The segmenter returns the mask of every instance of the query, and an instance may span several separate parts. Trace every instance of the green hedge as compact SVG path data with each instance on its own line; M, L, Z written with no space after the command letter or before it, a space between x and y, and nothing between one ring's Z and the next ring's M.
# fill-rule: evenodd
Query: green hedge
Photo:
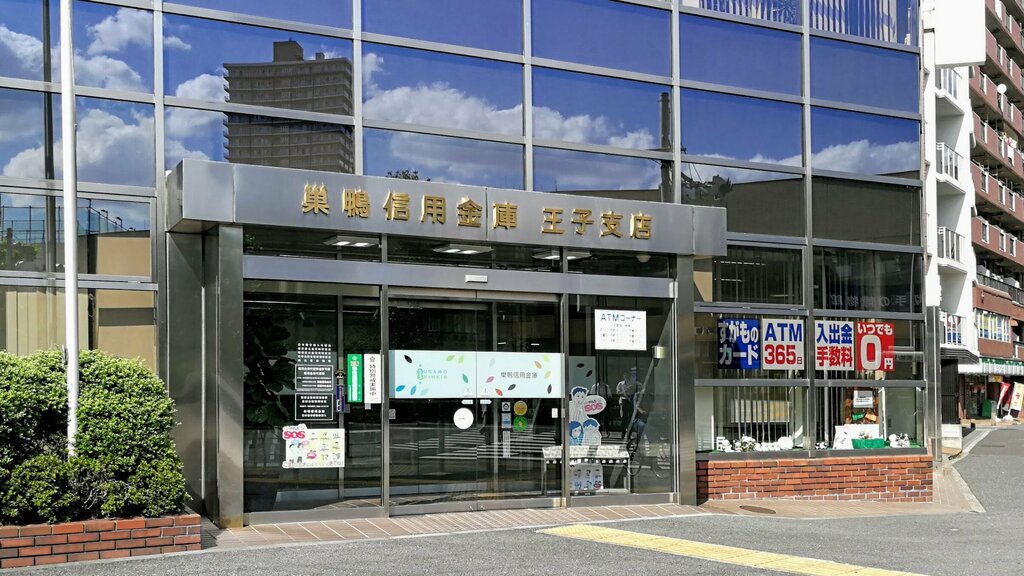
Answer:
M174 407L161 381L138 361L115 358L98 351L84 351L80 357L80 387L76 457L67 459L67 400L64 368L59 350L47 350L22 358L0 352L0 524L52 523L102 517L158 516L182 512L187 496L181 463L169 434L174 424Z

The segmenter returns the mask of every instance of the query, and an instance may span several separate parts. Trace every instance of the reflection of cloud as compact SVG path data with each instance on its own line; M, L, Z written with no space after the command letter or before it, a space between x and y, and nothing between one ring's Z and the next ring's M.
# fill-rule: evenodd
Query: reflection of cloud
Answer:
M889 144L872 143L866 139L830 146L811 155L812 166L818 169L825 170L867 174L893 174L916 170L918 165L919 153L919 144L915 142L901 142ZM781 179L792 177L785 174L706 165L700 166L711 175L719 175L735 183ZM796 155L781 159L776 159L759 154L746 160L753 162L794 166L800 166L802 162L801 155ZM701 156L729 160L737 160L737 158L718 154L709 154ZM702 173L699 177L706 181L708 176Z
M41 122L43 118L42 99L32 93L30 98L20 97L9 97L5 95L0 95L0 142L13 141L25 138L30 138L37 134L41 133Z
M87 49L87 53L91 55L119 52L130 44L136 44L143 47L148 47L152 45L152 15L148 12L124 8L120 8L112 15L105 18L98 23L87 27L87 33L93 39Z
M522 177L519 165L510 166L510 145L424 135L411 133L392 133L388 144L391 156L415 166L428 177L435 181L448 182L461 182L479 184L483 182L500 183L501 187L522 187Z
M163 39L163 44L166 48L173 49L177 49L185 51L191 50L191 45L180 38L176 36L171 36L165 35Z
M138 91L145 91L148 89L143 85L141 76L125 62L102 55L86 57L76 52L75 61L75 74L77 83L84 85L123 90Z
M172 138L184 139L201 132L211 125L222 121L223 117L221 113L208 111L179 108L169 108L167 113L165 129ZM209 74L203 74L180 84L176 89L175 96L186 98L210 101L222 101L226 100L225 80L220 76Z
M566 151L545 150L543 155L537 158L535 168L539 178L543 180L551 179L558 191L589 190L651 190L659 188L661 183L661 167L659 161L607 155L592 155Z
M384 69L384 60L376 54L369 53L363 56L364 90L368 98L364 105L364 115L369 118L399 122L488 132L511 135L521 135L523 130L522 104L518 104L509 108L499 108L482 98L470 95L444 82L437 82L415 86L401 86L386 90L380 89L373 77ZM593 116L586 114L567 116L556 110L546 107L534 107L534 135L538 138L583 143L603 144L634 149L650 149L655 147L655 137L646 129L619 133L616 126L604 116Z
M78 127L78 175L81 180L86 181L141 185L153 185L153 119L151 115L137 114L128 121L100 109L89 109L79 114ZM24 177L37 176L44 159L43 145L25 150L12 157L2 171L3 176ZM62 177L61 140L54 143L55 170L57 179Z
M36 73L42 69L43 54L41 41L32 36L15 32L0 23L0 74L12 76L20 76L26 73Z

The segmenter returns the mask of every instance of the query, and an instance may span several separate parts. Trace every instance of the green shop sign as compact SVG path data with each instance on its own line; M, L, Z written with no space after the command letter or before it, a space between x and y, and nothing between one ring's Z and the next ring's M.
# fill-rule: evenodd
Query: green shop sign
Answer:
M351 404L363 403L363 363L361 354L347 354L347 401Z

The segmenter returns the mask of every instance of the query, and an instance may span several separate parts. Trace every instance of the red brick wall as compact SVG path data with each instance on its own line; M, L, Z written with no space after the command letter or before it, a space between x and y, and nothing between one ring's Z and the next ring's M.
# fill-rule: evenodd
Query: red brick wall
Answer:
M0 526L0 569L115 558L197 550L201 548L200 516L196 515L183 515L174 517L128 519L124 520L96 520L52 525Z
M812 458L801 459L715 460L697 462L697 485L698 499L789 499L812 500L862 500L904 502L930 502L932 498L932 464L930 455L894 455L890 456Z

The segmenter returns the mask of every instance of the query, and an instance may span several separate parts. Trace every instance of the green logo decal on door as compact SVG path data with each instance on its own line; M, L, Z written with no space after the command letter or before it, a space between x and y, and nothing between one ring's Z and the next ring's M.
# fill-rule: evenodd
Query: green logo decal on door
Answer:
M347 401L351 404L363 403L363 377L362 354L347 354Z

